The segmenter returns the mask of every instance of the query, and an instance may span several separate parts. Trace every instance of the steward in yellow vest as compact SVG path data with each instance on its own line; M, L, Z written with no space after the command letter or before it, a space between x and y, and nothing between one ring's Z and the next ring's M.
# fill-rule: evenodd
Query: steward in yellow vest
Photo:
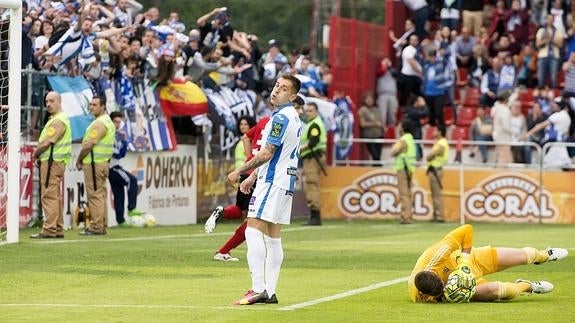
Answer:
M115 126L106 111L106 105L104 97L93 97L90 106L91 112L96 118L88 127L84 136L82 144L82 148L76 160L76 169L83 170L88 201L88 207L90 211L90 223L80 235L103 235L107 233L107 222L108 216L107 209L107 182L109 171L109 162L113 154L113 149L115 134Z
M42 208L45 216L41 233L32 235L31 238L37 239L54 238L64 238L64 221L60 188L64 175L65 167L71 158L71 129L69 120L66 114L62 111L60 94L53 92L49 92L46 97L45 108L47 112L51 115L49 120L43 129L39 138L37 147L33 154L36 160L40 165L41 199Z
M301 138L300 155L303 162L304 188L308 207L310 211L310 218L306 225L321 225L320 204L320 189L319 184L321 172L325 175L327 136L325 126L319 114L318 107L313 101L304 106L304 111L307 121Z
M398 142L395 143L392 149L391 156L395 157L394 166L397 178L397 185L400 198L401 212L400 224L412 224L412 206L413 202L411 189L412 187L412 177L415 169L416 157L416 146L413 137L413 132L415 128L414 124L410 119L404 118L401 125L400 132L401 136Z
M446 137L446 130L444 125L439 125L436 135L436 141L432 148L431 152L427 157L428 164L427 171L433 204L433 217L432 222L444 222L443 209L442 192L443 166L447 163L449 155L449 146Z

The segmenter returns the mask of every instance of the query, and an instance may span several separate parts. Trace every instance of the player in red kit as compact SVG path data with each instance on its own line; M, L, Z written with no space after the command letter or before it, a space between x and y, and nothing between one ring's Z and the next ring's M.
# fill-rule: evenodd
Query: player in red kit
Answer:
M209 234L214 230L218 220L222 218L229 219L233 219L246 218L249 203L252 193L244 194L238 189L236 199L236 204L225 207L220 206L216 207L208 219L205 224L205 232ZM247 158L246 160L251 159L260 148L261 142L261 133L270 117L268 116L259 120L257 124L249 129L241 138ZM214 260L223 261L238 261L239 259L231 256L230 251L238 246L245 241L245 231L247 224L245 220L235 231L232 236L218 251L214 256ZM249 172L240 176L242 181L249 176Z

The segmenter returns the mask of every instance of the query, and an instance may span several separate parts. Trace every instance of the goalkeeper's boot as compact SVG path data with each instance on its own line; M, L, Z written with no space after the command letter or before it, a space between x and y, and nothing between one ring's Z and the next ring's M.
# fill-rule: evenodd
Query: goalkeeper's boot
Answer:
M278 300L276 294L273 294L272 296L268 298L265 302L267 304L278 304Z
M207 220L205 224L205 233L209 234L212 233L216 226L218 220L223 216L223 212L224 210L222 206L217 206Z
M544 281L532 281L520 279L516 279L516 283L524 282L527 283L531 285L531 293L542 294L549 293L549 292L553 291L554 287L550 282Z
M268 298L269 298L267 293L265 290L261 293L257 293L252 290L250 290L245 294L243 298L238 300L234 302L234 305L250 305L258 303L265 303Z
M550 247L546 249L546 253L548 254L548 258L546 262L555 261L563 259L567 257L568 256L568 252L566 249L562 248L552 248ZM533 263L537 265L542 264L539 262L538 262Z

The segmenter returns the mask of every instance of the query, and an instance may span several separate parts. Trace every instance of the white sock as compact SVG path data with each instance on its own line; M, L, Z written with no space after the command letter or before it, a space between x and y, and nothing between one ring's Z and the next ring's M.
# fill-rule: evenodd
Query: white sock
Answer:
M252 290L255 292L260 293L265 290L265 276L266 248L264 240L264 234L255 228L247 227L245 231L245 235L247 247L247 260L252 280Z
M281 267L283 260L284 254L282 246L281 238L272 238L265 235L266 249L267 247L266 270L266 290L270 298L275 293L279 277Z

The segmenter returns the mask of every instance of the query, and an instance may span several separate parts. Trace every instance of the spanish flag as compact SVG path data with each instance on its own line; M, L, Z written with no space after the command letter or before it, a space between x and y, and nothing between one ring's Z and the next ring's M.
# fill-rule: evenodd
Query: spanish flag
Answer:
M199 86L191 82L184 82L180 80L173 80L169 85L161 87L159 91L160 103L163 110L167 117L178 116L191 116L191 117L207 113L208 111L208 99Z

